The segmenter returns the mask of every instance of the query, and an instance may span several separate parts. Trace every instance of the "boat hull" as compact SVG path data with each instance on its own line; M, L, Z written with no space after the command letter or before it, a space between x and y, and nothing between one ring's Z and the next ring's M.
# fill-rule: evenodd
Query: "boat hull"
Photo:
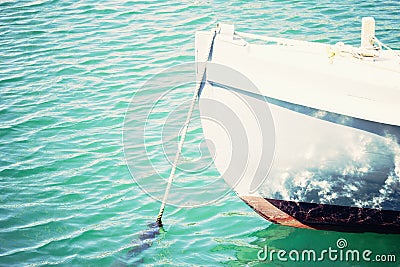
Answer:
M400 112L399 108L389 100L385 102L373 90L374 83L365 87L365 81L349 78L342 72L332 69L320 60L314 59L322 65L314 75L324 73L325 82L317 78L314 85L308 69L296 74L299 79L299 87L288 81L276 82L276 77L266 74L275 69L283 71L282 62L277 63L263 54L256 58L252 47L237 40L229 41L224 38L216 40L211 61L207 65L207 74L200 93L199 104L204 135L217 168L225 180L247 204L267 220L285 225L306 228L356 232L370 231L384 233L400 233L400 200L399 196L400 182L400 128L390 111ZM370 110L372 102L387 108L381 112L389 112L378 116ZM201 54L205 47L203 38L200 34L196 39L196 53ZM363 85L371 98L367 101L353 96L358 94ZM297 63L288 64L288 71L299 71ZM253 60L255 65L265 64L265 68L248 68ZM393 90L390 85L383 85L382 90ZM400 78L390 72L390 79L395 80ZM336 90L335 84L349 87ZM360 113L358 106L369 112ZM280 48L271 47L278 52ZM263 51L268 48L263 48L256 51ZM395 95L400 92L390 91ZM226 59L228 53L232 58Z
M333 205L288 201L278 200L252 196L244 196L240 198L261 216L267 220L278 224L300 228L324 230L329 230L347 232L373 232L389 234L400 234L400 213L395 211L375 209L362 208Z

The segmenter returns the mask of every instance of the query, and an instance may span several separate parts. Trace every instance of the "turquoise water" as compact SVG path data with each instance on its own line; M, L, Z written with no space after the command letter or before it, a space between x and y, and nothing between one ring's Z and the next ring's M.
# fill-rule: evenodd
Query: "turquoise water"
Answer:
M195 208L168 206L164 218L165 230L147 250L137 256L128 258L128 251L136 246L138 236L156 216L160 203L142 190L131 176L142 176L152 168L144 158L148 157L166 175L171 167L151 140L158 128L152 128L144 135L149 140L148 155L132 152L127 156L141 168L129 170L125 161L122 137L125 113L134 95L148 80L161 71L176 64L194 62L194 34L196 30L208 30L219 21L234 23L238 30L256 33L331 43L341 41L358 45L361 16L374 16L377 22L377 37L392 48L400 49L400 1L357 2L348 0L335 3L331 1L273 1L265 2L239 1L228 3L221 1L140 1L132 2L106 1L0 1L0 177L1 181L0 212L0 266L47 266L52 265L75 266L143 265L152 266L259 266L267 263L257 260L257 252L266 245L270 248L301 251L307 249L321 250L336 246L338 238L346 238L349 248L363 250L369 249L375 254L392 254L397 256L397 263L325 261L321 263L306 263L273 261L270 266L400 266L399 235L354 234L304 230L272 225L259 217L231 192L211 204ZM202 140L199 121L194 120L185 145L186 155L196 157L198 143ZM154 115L156 121L170 115L168 109L191 97L191 86L170 97L170 101L161 105L165 110ZM216 171L211 167L196 180L185 181L195 186L205 180L219 179ZM147 110L139 105L130 105L130 114L141 114ZM209 193L196 195L203 197L202 202L212 201ZM177 172L177 180L184 178L183 172ZM144 136L133 136L139 144ZM156 87L149 94L156 94Z

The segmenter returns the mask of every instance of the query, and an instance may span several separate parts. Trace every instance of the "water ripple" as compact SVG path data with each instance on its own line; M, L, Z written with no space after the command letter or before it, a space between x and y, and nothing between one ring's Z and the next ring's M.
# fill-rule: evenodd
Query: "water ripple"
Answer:
M359 44L359 23L361 16L374 15L377 21L377 33L381 40L394 48L400 48L399 1L358 2L345 1L340 4L330 1L274 1L264 2L172 1L82 1L37 0L33 1L0 1L0 148L2 155L0 162L0 257L0 265L15 266L25 265L30 266L62 265L66 266L109 265L120 261L135 244L135 240L148 222L153 221L160 204L137 187L126 165L121 139L124 115L133 94L155 74L175 64L192 62L194 58L194 34L196 30L209 30L218 21L234 23L239 31L333 43L343 41L352 44ZM278 227L263 231L270 224L262 220L233 194L229 194L220 201L209 206L195 209L167 208L165 220L168 233L143 254L143 259L128 259L126 263L143 260L145 265L236 265L253 264L250 253L257 252L264 235L272 239L302 236L304 241L308 235L321 242L316 234ZM194 123L188 137L188 147L197 145L202 139L200 125ZM148 155L156 164L162 162L155 136L149 136L148 142L153 149ZM379 246L398 251L394 237L380 238ZM145 175L149 173L149 166L141 166L134 175ZM378 239L373 235L363 235L365 242ZM144 155L134 155L134 160L145 163ZM140 114L147 111L145 107L137 106L134 111ZM154 88L144 92L151 98L156 92ZM182 95L168 104L178 103L187 95ZM360 238L349 235L353 242L360 243ZM167 173L170 165L158 166ZM157 127L150 128L149 133L157 133ZM185 181L193 177L178 177ZM137 136L138 143L142 142L142 136ZM160 112L161 117L169 112Z

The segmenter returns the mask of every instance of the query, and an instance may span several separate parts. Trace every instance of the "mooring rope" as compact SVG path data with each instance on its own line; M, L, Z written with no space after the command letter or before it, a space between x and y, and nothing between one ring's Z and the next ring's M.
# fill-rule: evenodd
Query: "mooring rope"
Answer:
M170 174L167 183L167 185L162 202L157 218L156 222L159 227L162 227L162 218L165 208L168 197L176 170L181 152L186 136L192 115L198 95L205 83L206 69L206 62L211 59L214 42L217 32L218 31L214 30L210 44L208 52L207 57L204 61L204 66L203 71L201 76L201 80L195 90L192 98L191 105L188 111L181 138L179 143L178 148Z
M376 37L374 37L376 36L372 37L372 41L377 43L380 47L383 47L390 51L395 55L400 58L400 53L397 52L391 48L387 45L382 42Z
M275 43L279 45L296 46L312 46L310 45L318 46L322 46L320 47L326 46L325 44L313 42L313 43L307 41L283 38L266 36L248 33L240 32L235 31L235 35L242 38L247 39L254 39L264 41L268 43Z

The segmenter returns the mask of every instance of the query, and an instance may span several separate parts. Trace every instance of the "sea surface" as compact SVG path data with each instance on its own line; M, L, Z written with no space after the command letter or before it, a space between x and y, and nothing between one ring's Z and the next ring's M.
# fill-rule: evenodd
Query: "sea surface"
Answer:
M189 162L186 167L177 171L176 181L195 189L190 193L173 188L163 219L164 231L154 239L143 238L148 223L154 222L160 206L159 196L165 186L155 176L167 178L172 165L160 148L159 127L162 123L172 139L174 131L169 125L183 125L187 108L174 109L184 102L188 107L194 87L180 85L159 101L154 99L167 87L174 88L176 74L164 74L163 86L146 86L159 73L180 64L192 64L194 60L194 35L196 30L209 30L219 22L233 23L238 31L334 44L339 41L355 45L359 44L361 16L375 16L378 39L394 49L400 49L400 4L399 0L363 1L158 1L68 0L1 1L0 6L0 266L262 266L267 263L271 266L400 266L400 236L368 233L356 234L306 230L273 225L261 218L225 187L214 166L207 166L204 170ZM261 249L296 251L338 249L338 239L346 240L348 249L371 250L373 255L395 255L397 263L335 260L295 262L277 260L263 261L256 258ZM204 150L201 126L196 109L185 144L185 159L197 158ZM141 104L145 99L157 102L157 110L148 116L149 122L145 133L138 131L134 134L124 131L125 113L132 129L139 130L150 107ZM135 140L129 148L124 147L123 139ZM167 152L173 156L177 145L172 145ZM213 181L206 191L203 186L204 181ZM150 247L142 244L153 240Z

